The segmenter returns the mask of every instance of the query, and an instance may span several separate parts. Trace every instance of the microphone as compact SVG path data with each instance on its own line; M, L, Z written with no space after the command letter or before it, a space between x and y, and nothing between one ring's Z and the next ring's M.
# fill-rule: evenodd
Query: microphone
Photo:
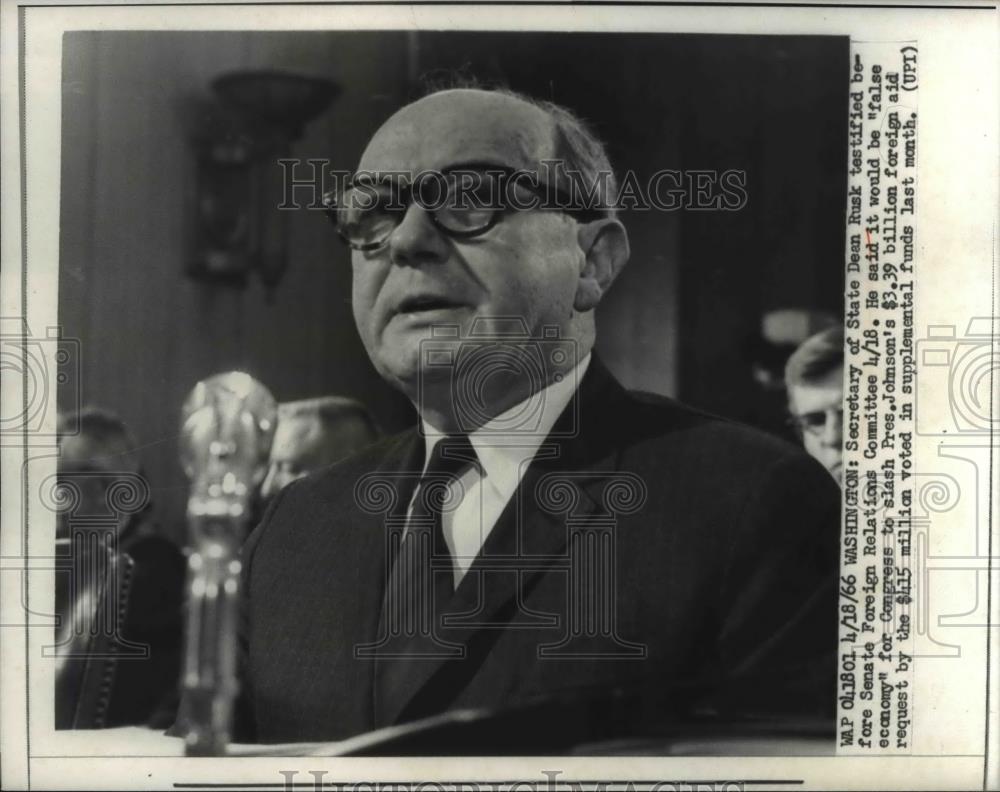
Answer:
M205 379L195 386L183 405L181 428L181 464L190 481L187 517L189 536L186 636L183 677L181 730L187 756L223 756L230 739L234 701L238 691L236 656L241 567L239 552L252 520L254 499L267 470L268 457L277 419L277 403L267 388L244 372L228 372Z

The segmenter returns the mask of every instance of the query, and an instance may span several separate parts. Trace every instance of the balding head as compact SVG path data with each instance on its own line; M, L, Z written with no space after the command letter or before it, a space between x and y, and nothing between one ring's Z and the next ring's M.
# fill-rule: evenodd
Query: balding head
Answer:
M330 465L356 452L378 439L380 434L367 408L357 400L336 396L327 396L279 404L278 421L270 453L269 470L260 490L263 499L269 499L290 482L311 472Z
M406 171L444 170L464 163L490 163L520 169L535 170L543 159L554 159L556 154L555 122L545 111L515 96L499 92L474 89L453 89L432 94L404 107L388 119L372 138L359 163L359 170Z
M421 343L445 328L458 343L473 336L509 336L512 319L534 340L558 336L572 341L577 354L539 379L515 383L501 367L478 394L481 414L498 414L566 373L590 351L595 339L594 310L629 256L627 236L606 200L613 181L602 145L570 111L503 91L455 89L434 93L400 109L377 130L359 162L359 180L368 181L379 196L370 209L351 215L345 233L356 227L371 230L371 236L360 236L354 254L353 306L359 333L374 364L384 378L404 391L429 423L446 430L454 385L449 372L426 366L421 357ZM439 210L412 198L407 188L427 175L463 171L485 175L528 171L538 177L537 191L568 186L546 179L556 161L567 171L603 171L603 186L598 196L601 207L540 203L511 203L505 192L503 207L482 214L488 219L468 233L441 220ZM402 209L388 209L399 195ZM457 182L444 180L446 195Z
M373 137L361 159L358 171L367 171L380 162L393 162L392 153L399 154L399 160L432 162L423 170L442 170L448 164L440 147L441 140L452 142L462 157L469 157L471 161L491 162L499 150L509 155L498 163L520 170L541 173L559 181L554 186L573 191L581 200L590 195L588 205L613 217L616 213L617 180L604 145L587 123L567 108L505 89L455 88L435 92L404 107L388 119ZM416 158L411 157L414 147L424 148ZM462 119L476 119L471 128ZM555 173L555 163L559 163L564 172ZM405 172L408 167L383 168Z

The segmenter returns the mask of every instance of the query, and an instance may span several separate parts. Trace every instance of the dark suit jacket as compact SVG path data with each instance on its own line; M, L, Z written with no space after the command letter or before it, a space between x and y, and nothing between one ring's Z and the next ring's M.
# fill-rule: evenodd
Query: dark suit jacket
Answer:
M726 718L750 715L833 717L837 629L836 598L839 491L827 473L801 450L749 428L691 410L669 399L624 391L595 357L580 388L529 469L450 605L462 614L440 637L458 648L458 657L414 660L404 687L378 703L373 659L358 656L359 645L376 643L386 572L386 524L371 476L398 486L395 513L408 502L413 476L423 464L423 443L414 428L288 487L244 546L246 596L242 642L244 678L235 739L265 742L331 740L454 708L502 708L565 692L627 690L645 702L684 702ZM613 607L594 609L596 599Z
M97 646L93 633L74 630L75 640L82 643L67 648L67 652L101 650L94 657L80 656L68 660L57 678L55 728L89 728L170 722L173 718L179 681L183 624L183 603L186 562L178 547L140 516L124 529L118 538L117 550L122 555L119 570L125 569L126 559L131 560L118 641L108 639L108 645ZM70 598L77 594L72 581L88 580L95 559L86 555L72 558L73 566L69 575L57 575L57 614L72 621L78 603ZM117 654L112 661L106 654L117 647ZM101 702L92 708L90 701Z

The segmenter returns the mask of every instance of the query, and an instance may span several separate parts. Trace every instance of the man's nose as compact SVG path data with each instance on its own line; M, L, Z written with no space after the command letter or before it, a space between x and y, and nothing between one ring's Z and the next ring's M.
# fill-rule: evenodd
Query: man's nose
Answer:
M443 233L436 227L428 211L415 204L411 204L406 211L402 220L389 236L389 250L392 263L404 266L413 266L444 261L449 253L449 244Z

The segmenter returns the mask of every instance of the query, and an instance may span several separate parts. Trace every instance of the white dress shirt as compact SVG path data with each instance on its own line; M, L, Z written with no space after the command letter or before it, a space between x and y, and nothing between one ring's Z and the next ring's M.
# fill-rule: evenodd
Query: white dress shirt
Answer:
M480 551L488 535L517 489L528 466L560 415L570 402L589 365L589 353L572 372L499 415L468 436L481 466L469 466L450 486L453 497L460 497L456 507L442 513L442 529L454 562L456 588ZM425 471L435 444L446 435L422 420L425 439ZM531 432L523 430L530 415Z

